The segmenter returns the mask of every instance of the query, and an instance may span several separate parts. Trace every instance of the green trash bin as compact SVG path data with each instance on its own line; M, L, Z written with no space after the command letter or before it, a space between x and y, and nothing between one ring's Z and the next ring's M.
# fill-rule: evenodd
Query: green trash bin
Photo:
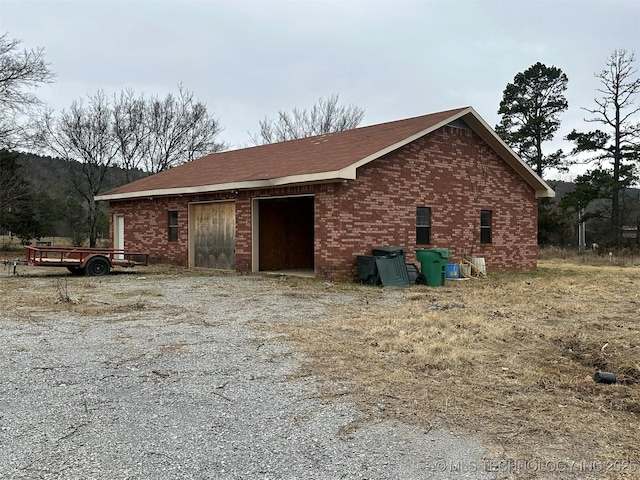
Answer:
M415 249L417 259L421 264L422 273L426 279L427 286L442 286L445 284L446 272L446 266L451 253L450 250L442 249Z

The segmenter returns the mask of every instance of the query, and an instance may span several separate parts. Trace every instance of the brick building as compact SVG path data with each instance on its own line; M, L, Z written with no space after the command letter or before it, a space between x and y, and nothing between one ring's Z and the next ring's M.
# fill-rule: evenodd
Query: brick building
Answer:
M536 267L537 241L537 198L554 196L553 191L495 133L473 109L469 107L315 137L213 154L98 195L97 200L109 200L112 247L148 251L153 262L252 272L278 270L313 270L316 277L349 281L357 276L356 255L370 254L372 247L391 245L408 246L408 261L415 261L414 247L452 249L452 262L464 255L484 257L488 270L528 270Z

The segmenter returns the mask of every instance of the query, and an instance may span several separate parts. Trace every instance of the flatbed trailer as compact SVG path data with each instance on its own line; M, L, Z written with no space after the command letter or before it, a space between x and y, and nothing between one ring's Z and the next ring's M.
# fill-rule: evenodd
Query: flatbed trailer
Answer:
M25 246L26 257L25 264L32 266L66 267L71 273L79 275L98 276L108 275L113 266L130 267L141 265L148 265L149 253L133 252L120 249L73 247Z

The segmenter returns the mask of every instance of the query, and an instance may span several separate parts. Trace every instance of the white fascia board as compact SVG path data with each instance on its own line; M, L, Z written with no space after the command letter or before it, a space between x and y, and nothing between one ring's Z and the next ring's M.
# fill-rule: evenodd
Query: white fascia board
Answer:
M424 130L417 133L368 156L339 171L342 172L354 169L354 179L356 169L372 161L385 155L406 145L430 133L435 131L453 121L471 112L473 110L469 107L461 111Z
M310 174L281 177L273 179L255 180L249 181L187 187L148 190L124 193L120 193L94 196L96 201L122 200L147 197L186 195L234 190L240 190L261 189L286 185L294 185L316 183L329 183L355 179L355 167L351 173L348 168L339 171L325 172Z
M555 196L555 191L549 187L548 189L538 190L535 191L535 194L536 198L554 198Z

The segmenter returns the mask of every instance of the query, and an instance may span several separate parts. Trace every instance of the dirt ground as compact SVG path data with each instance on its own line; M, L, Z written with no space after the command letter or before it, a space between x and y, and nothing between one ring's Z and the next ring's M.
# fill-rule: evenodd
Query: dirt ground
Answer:
M402 298L398 291L382 296L341 290L317 281L304 286L293 278L225 275L168 268L150 268L116 272L106 277L76 277L61 269L18 268L19 277L0 277L0 416L0 479L130 479L365 478L378 479L412 478L449 479L446 466L458 462L467 466L458 479L492 478L491 474L477 466L485 447L464 436L385 419L350 428L363 416L348 398L327 402L318 394L321 377L297 375L303 357L280 335L265 328L280 322L330 320L347 304L398 305Z
M391 420L472 438L486 447L484 458L487 462L512 462L493 465L498 478L640 478L640 267L578 264L564 261L542 261L535 273L489 275L485 280L448 281L444 287L413 286L403 290L352 284L340 284L290 277L246 276L247 289L226 290L220 294L244 296L242 302L264 302L265 297L250 296L251 283L268 281L274 295L294 300L299 309L296 315L279 315L277 304L260 303L265 315L256 315L249 323L254 331L292 345L302 359L298 367L287 374L290 379L320 378L311 396L327 403L351 402L360 413L340 428L343 435L350 435L378 421ZM103 278L73 278L60 269L18 268L19 277L11 278L7 267L1 283L0 310L19 312L24 320L72 315L109 315L113 322L154 309L158 291L145 285L145 279L211 278L211 273L173 268L148 267ZM597 370L615 373L618 383L610 385L593 382ZM184 349L178 338L162 348ZM162 314L179 317L182 309Z

